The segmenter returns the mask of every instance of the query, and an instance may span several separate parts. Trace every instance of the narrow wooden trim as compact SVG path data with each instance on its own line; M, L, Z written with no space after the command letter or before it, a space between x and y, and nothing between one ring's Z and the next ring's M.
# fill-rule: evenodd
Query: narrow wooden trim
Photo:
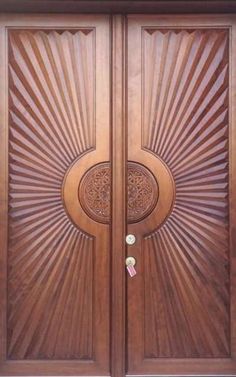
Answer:
M127 377L161 377L235 377L235 374L219 374L215 375L211 374L205 375L201 374L183 374L185 375L176 374L174 375L158 374L158 376L148 375L136 375L132 374L134 375L127 375Z
M88 376L101 377L105 376L108 377L108 375L104 373L104 368L99 366L98 363L91 363L76 361L69 362L57 360L55 362L46 360L42 360L38 361L32 360L24 361L16 360L18 361L7 361L1 364L0 373L0 377L11 377L16 376L31 377L29 376L36 377L38 374L42 377L50 376L53 377L67 377L71 376L75 377ZM88 364L90 368L88 372Z
M231 265L230 275L231 279L230 291L231 297L231 358L236 361L236 204L235 200L236 196L236 125L236 19L235 16L232 26L230 38L230 72L229 103L229 107L231 110L229 116L229 179L229 198L230 220L230 232L231 253L230 257Z
M124 83L125 73L125 33L124 28L125 20L121 15L112 16L112 81L111 85L112 99L112 186L112 273L111 283L112 285L111 312L111 322L112 328L111 337L111 377L120 377L125 375L125 319L126 315L125 308L125 242L126 220L126 188L125 183L126 179L126 148L125 143L126 137L125 116L125 87Z
M7 252L8 212L8 138L8 133L6 104L7 98L7 73L6 50L6 30L4 26L0 26L0 90L1 94L0 103L0 177L0 360L4 361L7 357L7 345L6 322L7 300Z
M39 0L1 0L0 5L0 12L7 12L12 13L16 12L21 13L29 12L44 13L74 13L78 12L93 13L144 13L154 13L152 12L167 14L171 13L175 14L180 13L229 13L236 12L236 2L232 0L213 0L209 1L201 0L133 0L103 0L99 1L95 0L90 0L86 1L80 0L49 0L45 1Z

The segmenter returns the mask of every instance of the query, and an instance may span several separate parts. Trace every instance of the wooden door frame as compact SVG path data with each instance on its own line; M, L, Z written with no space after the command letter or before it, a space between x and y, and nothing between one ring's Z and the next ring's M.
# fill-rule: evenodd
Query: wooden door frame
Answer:
M112 164L112 223L111 248L112 252L111 271L111 377L118 377L125 376L126 324L126 273L124 265L126 250L125 242L126 226L126 203L126 149L126 143L122 142L126 139L126 103L125 99L126 91L126 66L125 62L126 58L126 25L126 19L121 15L116 15L111 18L112 41L111 46L112 50L111 71L112 130L111 156ZM119 207L116 203L120 203Z
M125 196L125 181L126 147L122 141L126 131L126 109L125 102L126 87L125 58L126 44L125 40L126 22L125 16L119 15L114 15L111 20L112 30L112 45L117 47L112 54L112 75L111 79L112 105L112 140L114 144L111 152L112 164L117 170L117 174L112 176L112 212L113 216L112 231L112 243L116 245L113 249L111 266L112 274L112 293L111 304L112 326L111 359L111 377L120 377L125 375L125 274L124 268L125 248L124 238L126 230L126 221L121 215L125 208L116 210L114 204L118 202L124 202ZM101 1L98 7L95 1L75 1L49 0L46 5L40 0L20 0L6 0L0 2L0 12L30 12L42 13L72 11L76 12L107 13L117 12L124 13L139 13L158 12L167 13L171 6L172 13L187 13L194 12L215 13L218 9L218 13L236 13L236 1L212 1L210 7L205 1L193 1L191 6L189 1L130 1ZM0 204L0 209L4 216L0 218L1 234L1 241L3 245L7 242L6 237L7 231L4 219L7 215L7 182L5 178L7 174L7 170L0 170L0 189L5 193ZM0 127L0 157L7 167L7 149L6 145L7 135L7 127ZM2 93L6 97L7 86L4 54L0 53L0 78ZM233 35L231 59L236 61L236 21L232 15L233 30ZM5 272L2 268L2 262L6 255L3 253L0 257L0 285L5 290ZM5 103L5 97L0 103L0 113L3 124L7 124L7 115ZM231 159L231 172L234 172L231 191L234 185L234 196L236 196L236 159ZM236 319L236 273L233 274L234 288L232 288L235 304L231 315ZM231 222L236 224L236 204L231 200ZM236 149L236 128L232 133L230 154ZM236 92L236 73L231 71L231 91ZM236 105L235 102L231 112L231 122L236 123ZM4 33L0 31L0 52L4 51ZM232 233L231 242L236 248L236 232ZM0 305L6 306L6 299L0 295ZM236 343L236 322L234 324L234 343ZM5 318L0 317L0 327ZM232 104L233 96L230 97ZM2 346L0 342L0 353Z
M189 14L212 13L216 14L223 13L236 13L236 0L212 0L208 1L202 0L125 0L103 0L99 1L95 0L0 0L0 12L15 13L117 13L125 14L130 13L148 13L169 14L171 8L171 13L176 14Z

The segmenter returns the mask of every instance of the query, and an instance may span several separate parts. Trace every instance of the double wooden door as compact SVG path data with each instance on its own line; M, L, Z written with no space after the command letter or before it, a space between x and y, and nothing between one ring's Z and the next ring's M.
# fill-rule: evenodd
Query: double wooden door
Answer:
M235 238L236 216L235 193L236 165L233 153L235 147L236 31L233 17L192 17L141 16L72 15L62 16L48 15L12 16L2 15L0 30L1 197L0 334L0 375L88 375L121 377L126 374L133 375L217 375L236 374L236 269ZM131 278L125 266L126 256L134 257L136 274Z

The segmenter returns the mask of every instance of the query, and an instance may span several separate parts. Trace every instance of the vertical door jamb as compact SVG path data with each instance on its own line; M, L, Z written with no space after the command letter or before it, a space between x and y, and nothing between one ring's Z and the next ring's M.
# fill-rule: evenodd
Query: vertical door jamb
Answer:
M6 320L7 298L7 269L6 265L7 255L7 240L8 218L8 128L7 109L6 105L7 101L7 57L6 53L7 49L6 43L6 29L4 23L1 22L0 29L0 94L1 92L0 111L1 122L0 125L0 364L6 360L7 356L7 347Z
M230 130L229 135L229 176L230 180L229 195L230 221L230 239L231 243L230 266L231 284L230 286L231 298L231 356L235 363L236 355L236 231L236 205L235 201L236 193L236 159L235 155L236 145L236 79L236 49L235 45L236 39L236 18L233 14L230 34L230 69L229 104L231 108L229 119Z
M126 221L126 122L125 97L125 17L121 15L115 15L111 17L112 40L111 65L111 82L112 112L111 116L112 120L111 152L112 168L112 221L111 248L112 252L111 261L111 282L112 286L111 291L112 296L111 299L111 377L123 377L125 374L125 350L126 344L125 340L126 316L125 301L125 243Z

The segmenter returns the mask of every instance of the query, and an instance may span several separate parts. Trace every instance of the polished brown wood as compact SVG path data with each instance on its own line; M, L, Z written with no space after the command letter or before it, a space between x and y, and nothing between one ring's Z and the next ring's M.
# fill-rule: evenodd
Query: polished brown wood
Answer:
M126 119L125 96L125 46L125 19L118 15L113 17L112 22L112 147L112 229L112 247L111 282L112 286L111 311L112 334L111 347L111 376L116 377L125 375L125 362L126 340L125 336L126 330L126 290L125 281L126 275L124 265L125 256L126 212Z
M1 346L2 362L0 368L1 375L18 374L57 374L104 375L109 374L110 310L110 272L109 268L110 260L109 224L95 223L82 209L79 188L81 177L94 165L110 160L110 71L109 20L107 16L78 16L65 18L52 16L49 23L44 17L25 17L15 22L8 18L8 30L3 35L2 49L8 44L3 56L2 75L7 67L5 63L8 58L8 88L9 120L2 129L3 143L2 174L3 178L2 197L2 215L6 215L7 176L5 172L9 166L8 239L7 264L1 263L4 294L7 268L7 296L3 294L1 312L3 336ZM1 260L5 259L6 217L4 221ZM8 127L9 131L9 165L6 154ZM6 311L5 302L7 298L7 324L5 321ZM7 344L4 340L7 326Z
M92 359L92 282L94 278L92 269L94 253L93 237L75 228L65 213L61 199L61 185L68 168L73 162L88 150L94 148L94 83L89 89L88 77L94 77L94 62L93 29L73 31L35 31L15 30L9 32L9 127L10 131L9 170L9 209L8 294L8 357L12 359L41 358L69 359L73 357ZM86 69L79 71L83 66L83 57L86 53L88 61ZM78 342L79 333L83 331L86 341ZM75 304L75 300L84 300L83 311L79 302ZM81 329L78 323L78 317L81 322ZM74 128L78 121L80 127ZM81 87L81 92L75 93ZM84 81L84 86L79 86Z
M0 0L0 12L6 12L13 13L17 12L22 13L31 12L42 13L91 13L133 13L168 14L171 12L172 14L195 13L236 13L236 4L235 0L212 0L208 1L202 0L125 0L88 0L86 1L80 0L17 0Z
M7 93L7 75L6 52L6 35L4 26L0 26L0 31L0 76L1 80L0 88L2 95L2 101L0 101L0 112L2 120L0 130L0 153L1 157L0 172L0 360L6 360L7 335L6 315L7 303L7 271L6 267L7 263L7 238L8 216L8 130L7 126L8 112L6 107Z
M0 375L57 375L89 375L121 377L125 375L236 375L236 341L235 184L235 102L236 20L234 15L128 16L128 30L125 16L83 15L14 15L0 14L0 21L0 137L0 185L1 191L0 216ZM186 2L178 2L179 9L174 8L177 2L112 2L107 9L104 2L47 2L34 3L34 7L48 13L57 7L57 11L85 9L110 12L119 9L144 12L171 8L183 13L195 8L186 8ZM137 275L131 279L125 270L125 258L128 254L136 258ZM133 246L125 246L125 233L134 233L137 239ZM202 9L214 11L208 3L202 2ZM32 10L30 0L21 10Z
M235 46L236 38L236 24L234 21L232 24L232 29L230 41L231 51L231 62L230 87L230 92L229 96L231 109L229 116L230 129L229 136L230 140L229 145L229 159L230 167L229 174L230 172L229 191L230 195L229 199L230 211L230 244L231 248L230 253L231 266L230 275L231 280L230 284L231 296L231 306L230 310L231 320L231 354L232 358L236 359L236 246L235 230L236 218L236 207L235 203L236 189L236 161L235 157L236 139L236 131L235 127L236 115L235 93L236 87L236 71L234 63L236 58L236 50Z
M234 246L230 242L231 229L229 200L232 201L232 150L229 146L233 124L229 119L232 109L229 100L230 70L232 62L229 51L231 34L228 18L201 19L201 27L197 17L128 16L128 138L129 142L128 159L147 166L155 176L159 190L159 195L156 208L148 217L136 223L130 223L127 230L138 238L136 244L129 247L129 254L135 257L137 262L137 276L128 280L128 374L172 374L199 373L226 374L236 372L234 334L234 316L230 315L230 308L234 308L234 297L230 288L234 281ZM141 190L139 198L144 198Z

